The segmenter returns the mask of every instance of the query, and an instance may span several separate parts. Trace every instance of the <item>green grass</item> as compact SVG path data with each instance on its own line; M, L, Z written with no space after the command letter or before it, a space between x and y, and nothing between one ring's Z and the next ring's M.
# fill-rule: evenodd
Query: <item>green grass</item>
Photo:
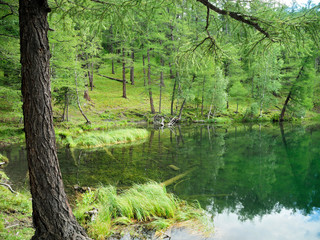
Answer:
M94 192L90 191L84 194L78 203L74 213L80 223L85 227L92 238L97 239L103 239L115 232L122 232L129 225L137 223L144 223L146 228L157 230L165 229L175 224L183 222L188 224L192 228L201 226L201 231L206 232L209 227L212 232L212 223L210 219L198 205L193 206L176 198L174 195L167 193L164 186L153 182L142 185L136 185L120 194L117 194L117 189L111 186L100 188ZM98 213L95 220L91 221L87 213L93 209L98 209Z
M1 154L0 155L0 162L3 162L8 163L8 161L9 161L7 157L6 157Z
M78 129L78 133L77 135L66 132L59 132L58 134L62 139L62 143L71 147L87 147L85 148L100 147L111 145L125 143L131 143L131 142L147 138L148 136L148 131L144 129L131 128L127 129L124 129L108 131L95 131L83 132L83 130Z
M10 191L7 187L0 185L0 239L9 240L22 240L29 239L33 236L34 232L32 226L31 213L32 215L31 197L29 193L19 193L15 194ZM0 170L0 182L6 182L8 179L4 172Z
M14 143L19 143L24 141L24 137L23 126L22 124L10 123L5 123L5 122L0 124L0 145L1 143L5 144Z

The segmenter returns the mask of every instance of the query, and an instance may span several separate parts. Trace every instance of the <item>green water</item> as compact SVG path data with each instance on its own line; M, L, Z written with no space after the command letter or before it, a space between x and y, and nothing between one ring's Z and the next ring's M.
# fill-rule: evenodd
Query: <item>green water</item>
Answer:
M320 239L320 125L306 127L286 124L282 128L278 125L242 125L225 128L225 127L202 126L176 127L172 130L150 130L150 136L144 143L116 147L87 150L60 148L58 153L62 172L67 191L72 194L74 185L95 187L104 184L111 184L119 186L127 186L152 180L160 182L179 176L168 188L182 198L192 201L196 200L214 216L216 235L211 239L249 239L299 239ZM0 153L9 157L10 163L5 170L9 176L17 185L23 185L26 180L27 169L24 150L19 147L10 146L4 149L0 149ZM196 239L183 233L175 232L172 239Z

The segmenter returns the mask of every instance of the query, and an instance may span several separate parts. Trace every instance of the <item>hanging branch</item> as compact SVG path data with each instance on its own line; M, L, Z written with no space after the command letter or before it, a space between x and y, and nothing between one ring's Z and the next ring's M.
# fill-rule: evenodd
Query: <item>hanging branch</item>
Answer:
M227 16L229 16L234 19L241 22L245 23L253 27L268 38L273 42L275 42L275 40L271 38L270 34L257 23L258 19L254 17L242 14L238 12L226 11L228 10L221 9L215 6L207 0L196 0L206 6L207 8L212 10L219 14ZM208 26L208 21L207 24Z

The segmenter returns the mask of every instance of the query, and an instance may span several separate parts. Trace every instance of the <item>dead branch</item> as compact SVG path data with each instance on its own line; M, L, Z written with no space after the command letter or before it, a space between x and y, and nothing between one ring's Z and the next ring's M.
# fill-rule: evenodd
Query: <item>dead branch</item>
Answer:
M4 183L0 183L0 185L7 187L12 193L16 194L18 192L15 192L9 184Z

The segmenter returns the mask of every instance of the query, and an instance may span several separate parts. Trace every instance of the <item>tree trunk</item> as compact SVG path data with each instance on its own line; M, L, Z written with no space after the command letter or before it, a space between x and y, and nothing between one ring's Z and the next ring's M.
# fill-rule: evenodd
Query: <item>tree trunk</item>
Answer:
M170 71L169 69L170 73L170 79L174 79L173 68L172 70L172 65L173 64L169 63L169 67Z
M296 83L300 78L303 72L304 68L304 64L307 62L308 58L309 57L307 57L304 62L302 66L299 71L298 75L297 75L295 83L293 84L289 92L282 109L279 120L280 122L284 121L284 117L286 109L291 98L292 92Z
M161 113L161 109L162 97L162 87L166 86L164 84L163 74L163 70L161 70L160 75L160 91L159 106L159 113ZM160 60L162 68L164 65L164 60L162 58Z
M130 69L130 79L131 85L134 85L134 51L132 48L131 55L132 63Z
M148 79L149 93L149 97L150 103L151 113L154 114L155 114L155 110L153 100L151 85L151 72L150 55L150 49L147 50L148 67Z
M64 188L59 163L57 156L51 99L50 72L49 64L50 54L47 33L49 26L47 20L47 13L51 11L46 0L42 1L36 0L31 0L27 1L19 0L19 14L21 66L24 125L26 140L27 156L30 181L30 188L32 196L33 216L33 223L36 230L32 239L43 240L89 239L83 229L77 222L68 203L67 197Z
M179 112L178 119L179 121L181 118L183 109L186 102L186 99L184 99Z
M206 78L204 75L203 83L202 94L201 109L201 116L203 116L204 102L204 90Z
M123 67L122 71L123 79L122 78L123 82L123 96L121 97L126 98L127 98L126 91L126 83L125 68L125 50L123 47L122 51L123 51L122 57L123 55L122 63Z
M284 121L284 117L286 109L288 105L288 103L291 97L292 92L290 91L286 99L281 112L279 120L280 122Z
M171 114L173 117L174 113L173 111L174 101L175 97L176 87L178 76L178 72L176 72L176 77L174 83L172 95L171 102Z
M69 95L68 97L69 93L68 92L70 91L67 91L66 96L66 119L67 123L69 120L68 116L69 104Z
M94 86L93 83L93 63L89 64L88 62L88 70L89 84L91 91L92 91Z
M68 88L65 93L65 102L62 118L63 123L65 120L68 122L68 107L69 103L68 94Z
M114 59L112 59L112 74L115 74L114 61Z
M75 80L76 90L77 102L79 110L85 119L86 120L86 124L91 124L91 123L83 111L81 107L79 97L78 90L77 75L76 70L75 72ZM85 93L87 92L86 90Z
M143 67L144 81L144 86L146 86L146 75L145 62L145 57L143 54L142 58L143 62Z

